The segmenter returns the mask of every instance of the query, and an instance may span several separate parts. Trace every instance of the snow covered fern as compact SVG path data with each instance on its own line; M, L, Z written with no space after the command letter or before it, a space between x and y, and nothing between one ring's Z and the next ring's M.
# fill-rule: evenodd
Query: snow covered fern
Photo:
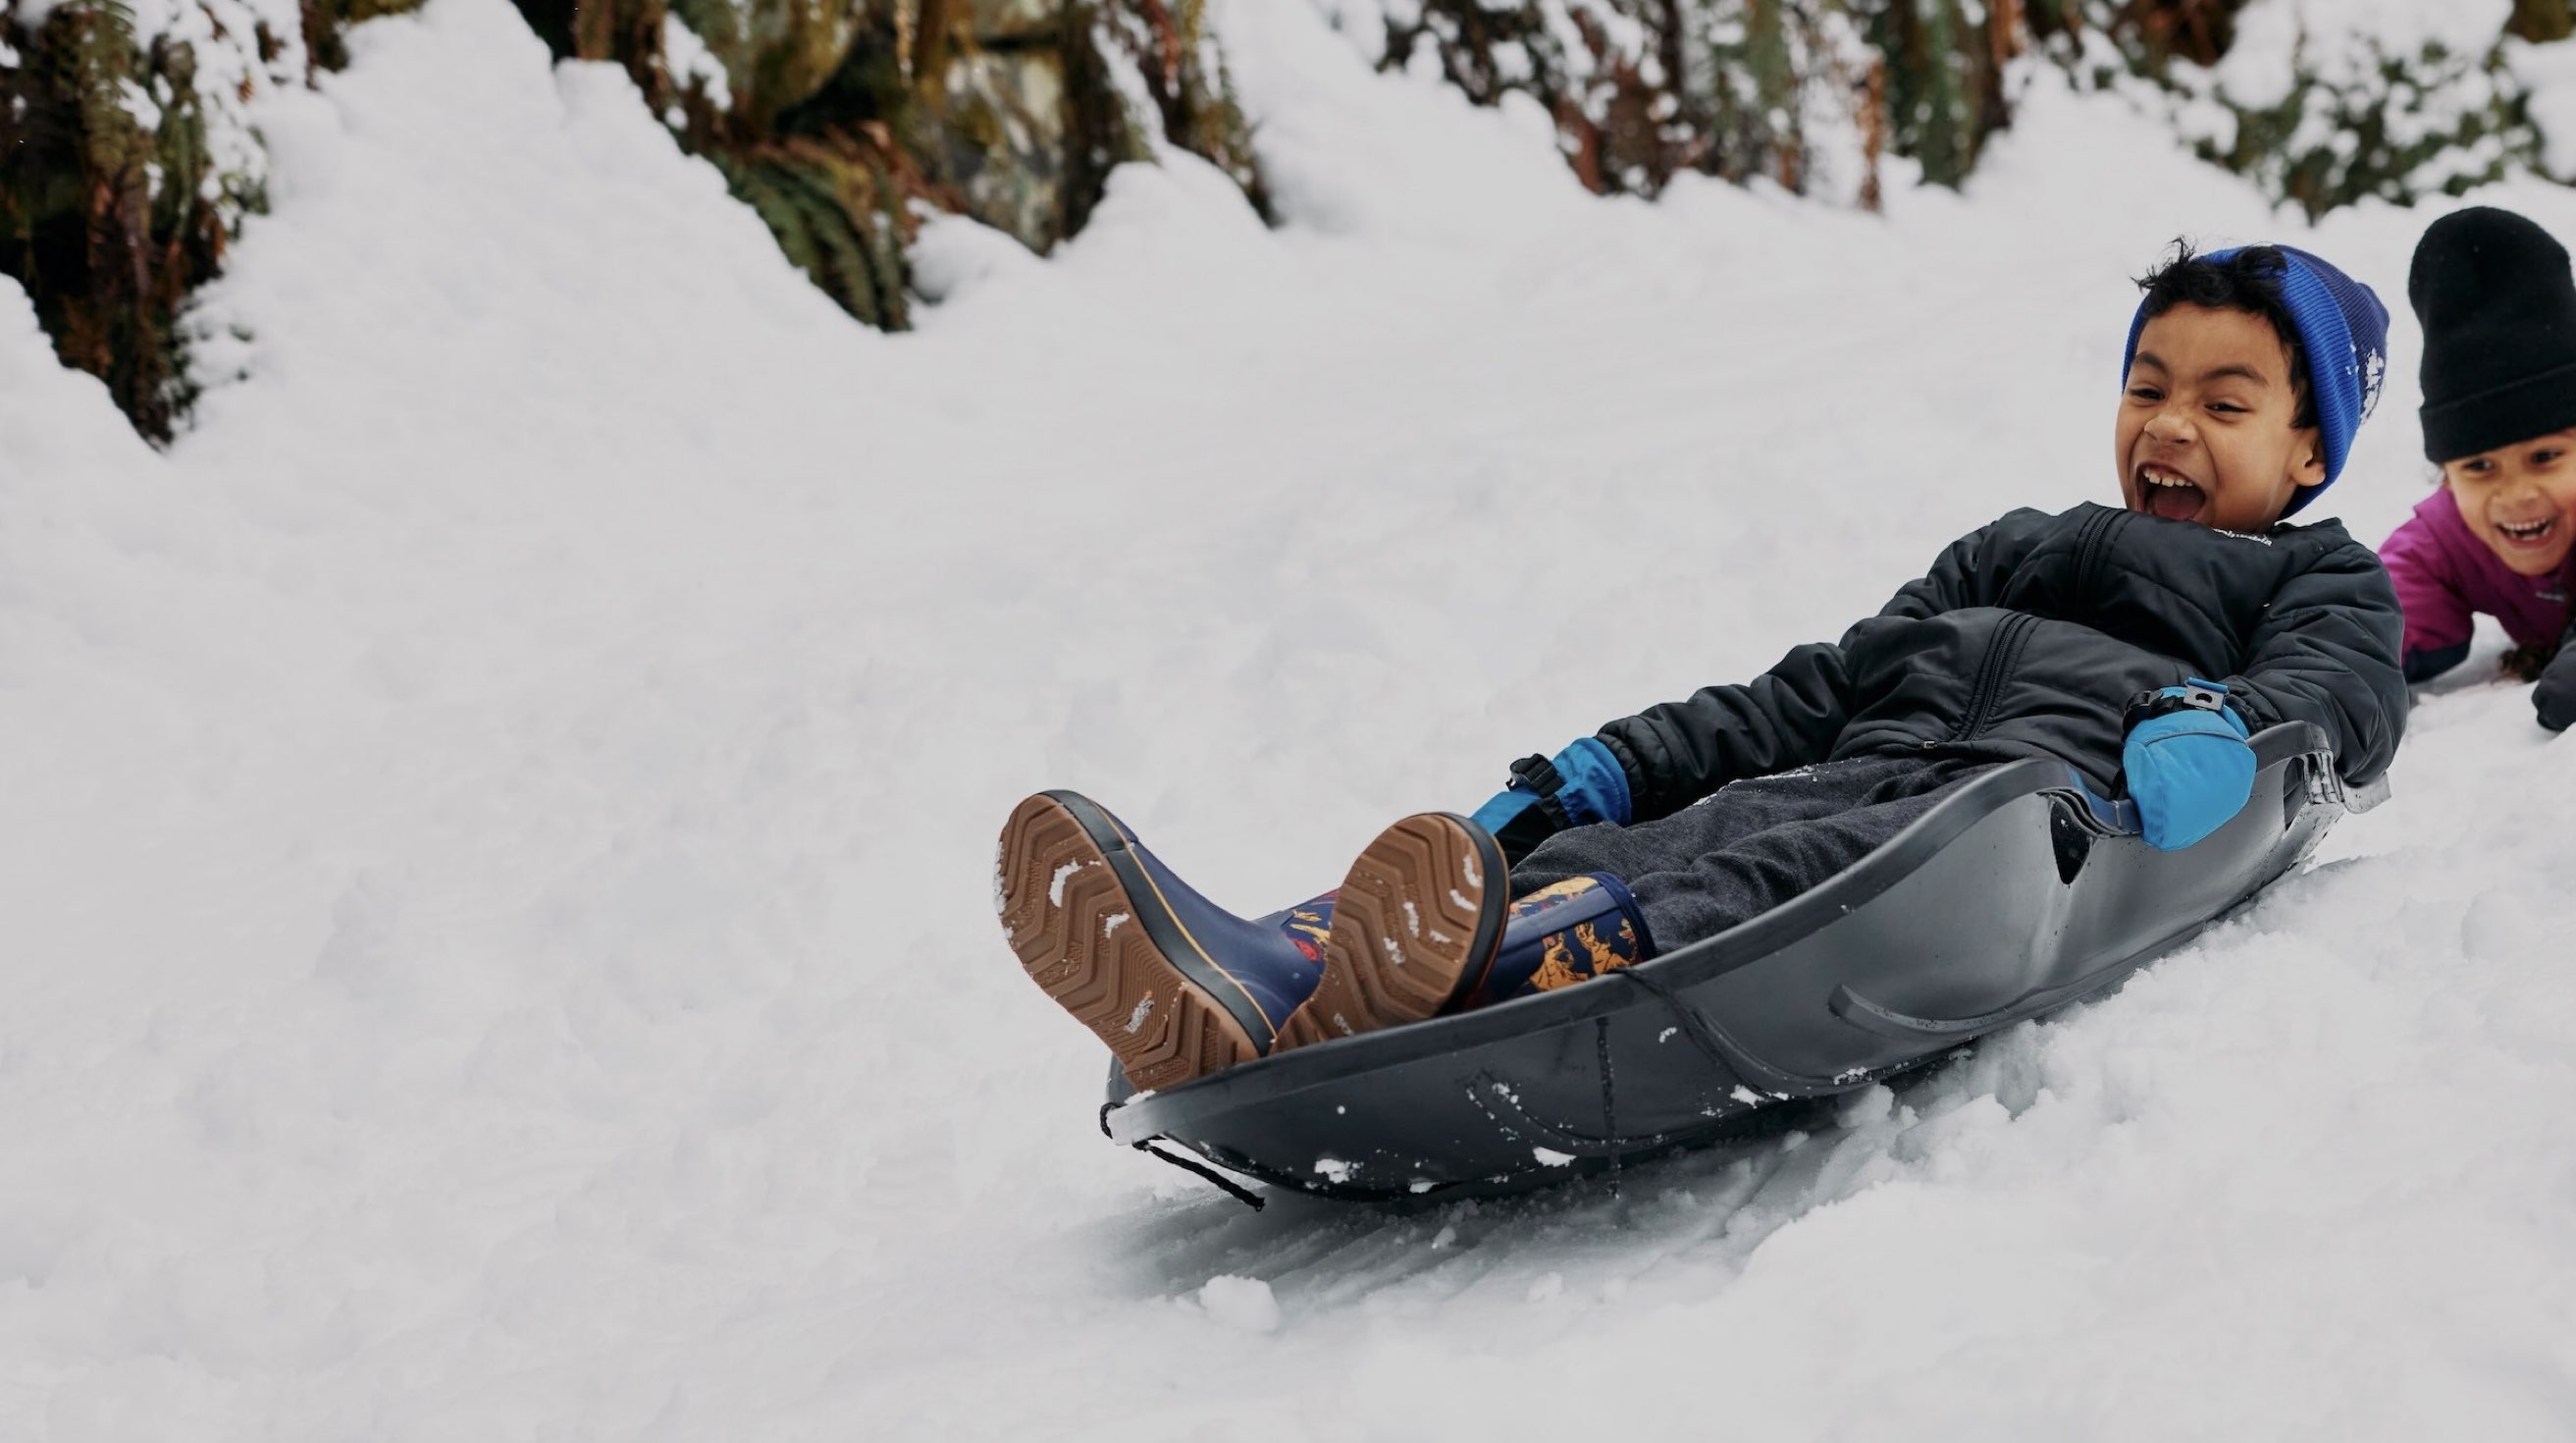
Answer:
M1925 182L1956 185L1969 175L1988 136L2012 123L2012 92L2036 57L2091 88L2117 90L2164 114L2198 152L2314 215L2368 196L2399 202L2464 189L2517 170L2576 177L2576 101L2554 114L2542 83L2576 67L2570 0L1729 0L1320 0L1338 24L1387 68L1433 69L1484 105L1519 92L1552 116L1569 163L1592 189L1653 195L1680 172L1773 181L1793 191L1875 204L1884 156L1906 157Z
M1970 170L1983 137L2008 119L2002 77L2024 34L2014 0L1527 0L1389 0L1376 10L1363 3L1338 6L1336 21L1389 67L1433 66L1482 104L1511 92L1530 94L1554 118L1568 159L1587 185L1602 192L1654 194L1678 174L1692 171L1744 182L1761 176L1792 190L1875 205L1884 154L1911 156L1928 180L1954 184Z
M2565 69L2574 49L2554 46L2571 32L2568 0L2445 0L2442 4L2353 3L2349 0L2275 0L2177 7L2161 31L2151 35L2127 20L2140 8L2131 0L2085 0L2062 16L2040 21L2046 50L2086 85L2123 91L2164 114L2203 157L2255 179L2265 192L2314 216L2370 196L2404 205L2431 195L2456 194L2520 170L2571 178L2570 159L2550 160L2550 116L2535 107L2536 81ZM2561 146L2576 141L2576 116L2560 116Z
M246 114L263 90L304 81L311 63L307 27L333 51L350 11L327 3L300 8L289 0L15 0L0 7L0 271L26 288L64 361L100 376L143 435L165 441L190 398L173 317L189 290L215 272L242 216L261 206L267 166Z

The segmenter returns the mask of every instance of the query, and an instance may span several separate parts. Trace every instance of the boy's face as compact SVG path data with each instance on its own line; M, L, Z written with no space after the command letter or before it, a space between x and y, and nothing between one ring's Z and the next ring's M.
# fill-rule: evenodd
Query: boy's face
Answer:
M2269 321L2255 313L2182 304L2148 321L2140 336L2114 426L2122 499L2130 510L2240 532L2262 532L2279 519L2299 489L2326 480L2321 440L2316 428L2293 428L2297 410L2288 349Z
M2576 432L2557 432L2443 464L2443 476L2469 529L2516 573L2528 576L2549 575L2565 560L2576 541Z

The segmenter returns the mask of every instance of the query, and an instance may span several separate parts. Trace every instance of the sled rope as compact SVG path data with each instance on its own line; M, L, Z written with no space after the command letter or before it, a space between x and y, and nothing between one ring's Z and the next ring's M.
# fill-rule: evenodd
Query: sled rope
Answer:
M1266 1199L1250 1190L1233 1183L1210 1168L1186 1157L1154 1147L1150 1139L1132 1145L1137 1150L1198 1175L1257 1212L1266 1208Z
M1679 1023L1684 1033L1719 1073L1731 1080L1735 1079L1735 1069L1710 1031L1705 1019L1661 981L1647 976L1634 966L1607 972L1604 977L1623 979L1648 991L1663 1003ZM1607 1017L1600 1019L1604 1034L1605 1058ZM1605 1090L1607 1085L1606 1060L1604 1066Z
M1266 1198L1235 1183L1195 1160L1153 1146L1154 1137L1131 1144L1134 1149L1195 1174L1257 1211L1266 1209ZM1102 1104L1099 1113L1099 1125L1104 1136L1115 1140L1108 1127L1107 1117L1117 1104Z
M1605 1137L1614 1139L1619 1136L1616 1120L1614 1072L1609 1037L1609 1019L1606 1015L1596 1018L1596 1053L1601 1082ZM1620 1172L1622 1154L1614 1148L1609 1159L1610 1192L1615 1200L1619 1194Z

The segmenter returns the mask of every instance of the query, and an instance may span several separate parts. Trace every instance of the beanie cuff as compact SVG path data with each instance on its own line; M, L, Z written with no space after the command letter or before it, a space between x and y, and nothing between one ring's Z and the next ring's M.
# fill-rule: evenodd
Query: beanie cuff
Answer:
M2492 389L2420 407L2426 457L2438 465L2562 430L2576 429L2576 361Z

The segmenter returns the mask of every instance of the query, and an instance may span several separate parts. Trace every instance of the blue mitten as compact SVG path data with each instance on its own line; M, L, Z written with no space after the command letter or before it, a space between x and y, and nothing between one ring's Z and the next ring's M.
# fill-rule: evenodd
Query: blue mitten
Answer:
M1551 759L1533 755L1512 764L1513 782L1478 809L1471 819L1498 839L1508 859L1517 861L1547 836L1569 826L1602 822L1627 823L1633 812L1625 771L1605 744L1588 736L1569 745Z
M2195 678L2184 685L2141 694L2130 706L2122 762L2128 793L2138 806L2145 841L2159 850L2181 850L2207 837L2236 815L2248 801L2257 767L2246 726L2226 706L2227 687Z

